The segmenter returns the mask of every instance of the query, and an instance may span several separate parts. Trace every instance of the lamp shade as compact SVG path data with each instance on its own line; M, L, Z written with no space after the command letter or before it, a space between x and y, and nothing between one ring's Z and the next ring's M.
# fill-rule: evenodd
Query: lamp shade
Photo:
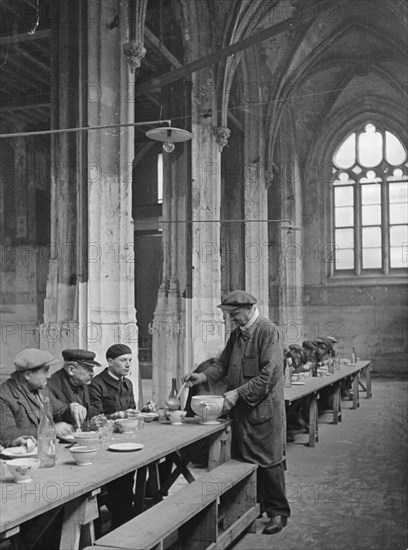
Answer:
M181 142L190 140L192 137L192 133L186 130L169 126L167 127L160 127L151 129L146 132L146 136L151 139L163 142L165 142L169 140L173 142Z

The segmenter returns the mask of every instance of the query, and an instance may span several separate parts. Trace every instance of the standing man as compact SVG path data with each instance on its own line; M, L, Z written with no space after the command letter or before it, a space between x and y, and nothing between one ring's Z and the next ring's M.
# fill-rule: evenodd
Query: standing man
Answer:
M86 418L91 418L94 414L90 403L90 399L88 387L93 377L93 371L94 367L101 367L100 363L95 361L96 354L94 352L82 349L67 349L62 351L64 362L63 367L54 373L50 378L48 382L48 388L56 399L68 404L73 403L77 403L78 419L78 428Z
M282 366L283 350L280 334L277 326L268 319L260 316L255 304L257 300L253 295L241 290L236 290L224 296L219 307L228 314L236 327L232 332L225 348L218 359L202 373L189 373L185 378L192 386L209 381L215 383L227 375L227 390L224 405L226 411L230 410L234 421L233 428L232 451L233 456L258 464L258 500L270 519L263 530L263 534L273 534L279 532L286 526L291 511L285 494L284 459L285 431L285 413Z
M117 416L119 412L129 409L136 409L132 381L125 377L129 374L132 360L132 352L131 348L124 344L114 344L108 348L106 355L108 367L98 375L94 377L89 388L91 403L94 410L94 414L102 414L109 415L113 418Z

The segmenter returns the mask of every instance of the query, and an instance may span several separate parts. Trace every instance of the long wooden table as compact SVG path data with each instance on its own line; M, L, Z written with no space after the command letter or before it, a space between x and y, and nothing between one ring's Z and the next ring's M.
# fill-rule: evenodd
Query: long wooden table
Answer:
M333 423L336 424L341 418L341 385L343 381L351 380L353 385L353 401L352 408L355 409L359 407L359 386L361 373L365 373L366 391L366 398L372 397L371 380L371 366L370 361L357 361L357 364L341 365L332 374L319 377L313 377L309 376L304 378L304 385L292 385L292 387L284 389L285 402L287 413L287 418L294 417L303 428L309 432L309 446L314 447L315 443L319 441L318 426L318 406L317 402L321 391L326 388L330 388L333 396ZM307 423L301 414L300 410L304 405L308 411L309 422Z
M104 443L91 466L80 466L75 463L66 445L60 443L57 462L54 468L37 470L33 475L33 481L28 483L14 483L3 463L1 468L0 491L1 504L0 523L0 538L6 538L18 534L21 525L31 519L38 518L38 523L50 521L50 517L64 507L64 518L60 546L60 550L74 550L78 548L81 535L81 545L94 544L93 520L99 516L96 496L100 491L102 486L130 472L137 470L136 493L139 499L139 507L142 507L147 470L153 475L162 459L171 459L176 466L161 487L158 474L156 480L156 492L159 499L161 491L165 493L178 476L182 473L189 482L195 479L187 467L188 462L206 441L209 446L209 470L230 458L230 421L224 421L214 425L203 425L191 422L176 426L154 422L146 423L140 442L145 446L142 450L131 452L114 452L107 449L110 443L129 441L129 434L114 434L115 441Z

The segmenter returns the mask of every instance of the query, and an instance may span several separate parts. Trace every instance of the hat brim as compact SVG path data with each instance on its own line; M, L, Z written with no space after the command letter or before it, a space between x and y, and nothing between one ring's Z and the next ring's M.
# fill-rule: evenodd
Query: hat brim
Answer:
M230 312L238 309L244 306L238 305L227 305L219 304L217 307L221 309L226 311L230 311Z
M99 363L95 361L91 360L75 360L77 361L72 361L82 366L89 368L97 367L101 367L102 365Z
M251 307L255 304L245 303L247 304L229 305L219 304L217 307L227 311L233 311L242 308L246 308Z

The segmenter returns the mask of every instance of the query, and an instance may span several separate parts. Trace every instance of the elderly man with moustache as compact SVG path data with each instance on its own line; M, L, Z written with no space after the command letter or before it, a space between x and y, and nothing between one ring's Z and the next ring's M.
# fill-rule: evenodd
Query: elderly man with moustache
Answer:
M98 413L94 411L90 401L89 389L93 376L93 371L94 367L102 367L95 359L96 355L94 352L82 349L67 349L62 351L62 355L64 360L63 367L54 373L48 381L48 388L56 399L67 404L73 403L77 404L76 408L78 420L77 426L80 427L81 423Z
M49 398L51 404L58 437L63 437L73 432L72 424L79 420L76 404L66 404L56 399L47 388L50 366L58 362L49 352L33 348L27 348L16 355L13 359L15 370L7 381L0 385L0 441L3 446L22 445L27 437L33 440L37 437L37 430L42 415L44 399Z
M224 410L229 411L234 421L233 425L232 454L235 458L239 458L258 464L258 500L270 519L263 530L263 534L273 534L279 532L286 526L291 511L285 494L284 459L285 437L285 411L283 387L283 348L278 327L268 319L260 316L255 304L257 300L254 296L242 290L235 290L224 296L219 307L229 315L236 328L232 332L224 350L204 372L194 372L186 375L185 380L189 385L197 385L209 381L213 384L227 376L227 391L224 395Z

